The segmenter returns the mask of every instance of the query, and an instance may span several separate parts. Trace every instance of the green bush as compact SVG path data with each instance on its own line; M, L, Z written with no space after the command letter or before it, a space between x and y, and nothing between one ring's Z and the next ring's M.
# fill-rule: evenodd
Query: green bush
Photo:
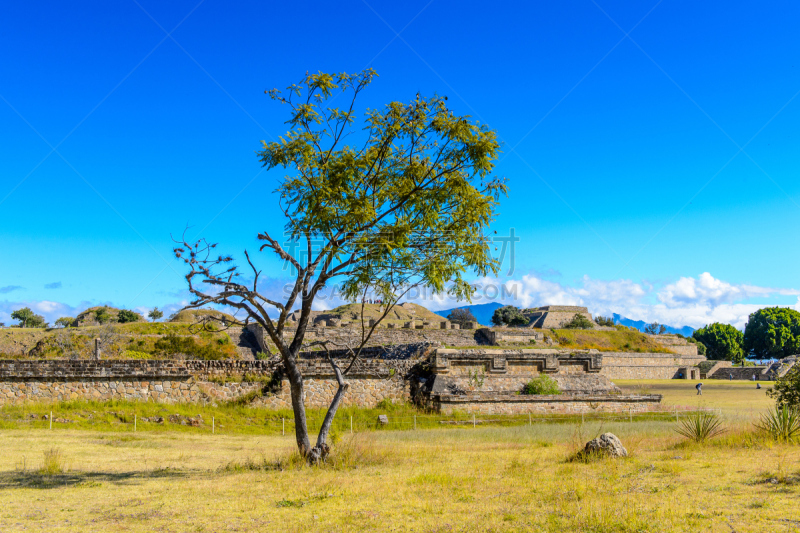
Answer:
M769 397L775 400L777 405L791 407L800 409L800 363L796 363L789 372L786 373L783 377L776 380L775 385L766 393Z
M593 325L591 321L583 315L579 313L576 313L570 322L566 323L563 327L565 329L592 329Z
M600 326L612 327L616 325L615 324L613 317L604 317L599 315L595 317L595 322Z
M95 319L99 324L103 324L112 320L112 318L107 308L104 307L94 310Z
M544 374L540 374L540 375L526 383L522 390L521 394L532 395L555 395L562 394L557 383L554 379Z
M142 317L133 311L124 309L119 311L117 320L120 323L138 322Z
M529 323L529 319L517 307L508 305L497 309L494 312L491 320L494 325L501 326L505 325L512 326L525 326Z
M218 360L226 358L227 354L219 348L219 345L200 345L191 337L183 337L171 334L156 341L154 345L155 350L167 355L182 354L198 359L214 360Z

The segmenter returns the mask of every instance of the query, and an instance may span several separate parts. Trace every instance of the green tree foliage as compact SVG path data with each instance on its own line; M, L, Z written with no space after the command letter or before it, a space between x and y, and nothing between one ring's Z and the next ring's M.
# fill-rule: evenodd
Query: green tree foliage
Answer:
M494 325L499 326L527 326L530 320L522 313L520 309L514 306L509 305L496 309L494 312L491 320Z
M30 308L26 307L14 311L10 314L12 319L19 321L18 326L22 328L43 328L48 326L43 316L35 314Z
M702 343L706 349L705 355L710 359L731 361L735 363L740 363L744 360L743 341L743 333L729 324L713 323L697 330L693 334L693 338Z
M162 311L161 311L156 307L154 307L148 314L148 318L150 318L153 322L157 321L163 317L164 316Z
M478 323L476 318L469 309L463 308L459 309L453 309L447 317L452 323L461 324L468 322Z
M119 311L117 318L118 323L124 323L135 322L140 321L142 317L137 313L133 311L124 309Z
M666 326L662 325L657 322L652 322L654 323L647 324L644 329L644 333L653 335L662 334L666 333Z
M71 317L61 317L55 321L55 326L59 326L64 328L71 327L75 321L75 319Z
M567 323L563 325L563 329L591 329L594 327L591 321L585 316L579 313L576 313L571 320Z
M112 321L112 317L107 308L105 307L94 310L95 320L98 324L103 324L107 322Z
M800 353L800 312L793 309L778 307L761 309L750 315L744 332L743 341L744 352L750 357L763 359L772 358L781 358L795 354Z
M561 394L558 384L554 379L549 376L541 373L540 375L526 383L521 392L522 394L531 395L554 395Z
M597 324L601 326L613 327L615 324L613 317L605 317L598 315L594 319Z
M790 371L776 381L774 386L767 391L767 395L771 398L775 399L777 406L800 409L800 364L795 364Z
M284 235L279 241L266 232L258 234L262 250L274 253L291 267L295 280L287 296L279 301L268 299L256 289L260 271L247 251L244 259L253 283L240 282L238 266L232 266L233 257L216 253L216 242L181 240L173 251L191 269L185 278L195 299L188 307L197 308L212 304L228 305L262 326L281 356L291 392L297 443L300 453L313 463L327 455L330 425L348 387L345 379L375 328L409 290L423 286L468 302L476 289L467 279L497 272L499 264L491 255L487 234L501 196L507 193L505 180L490 176L500 149L495 132L467 116L457 116L447 106L447 97L418 95L408 102L391 102L383 108L367 110L363 124L356 124L356 99L377 76L372 68L357 74L309 74L283 92L276 89L268 91L271 98L289 108L289 131L277 141L265 142L258 156L267 170L283 168L288 172L277 184L278 212L286 218ZM360 344L350 348L350 362L344 365L328 360L339 385L324 419L314 447L310 444L303 401L304 379L296 360L304 341L313 302L323 286L336 282L346 300L358 301L369 292L384 302L383 315L368 328L363 326ZM300 307L292 332L286 331L288 317ZM285 241L297 242L298 247L284 249Z
M227 354L220 349L219 346L213 344L201 345L197 343L193 337L183 337L171 334L157 340L154 345L154 349L158 352L164 355L169 355L184 354L192 358L210 360L218 360L226 358Z

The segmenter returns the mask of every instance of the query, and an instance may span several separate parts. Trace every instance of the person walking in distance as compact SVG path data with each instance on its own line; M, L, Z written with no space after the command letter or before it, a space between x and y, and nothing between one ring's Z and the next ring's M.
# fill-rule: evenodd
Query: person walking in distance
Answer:
M702 395L702 382L701 382L696 385L697 395Z

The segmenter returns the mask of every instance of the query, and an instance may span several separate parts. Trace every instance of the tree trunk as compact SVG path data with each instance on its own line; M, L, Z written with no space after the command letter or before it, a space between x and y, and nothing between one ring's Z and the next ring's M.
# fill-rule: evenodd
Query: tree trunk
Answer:
M325 460L330 452L330 446L327 444L327 440L333 420L346 391L349 387L349 383L345 382L342 372L332 358L328 353L328 358L334 371L338 386L337 392L332 400L322 424L315 446L311 450L309 454L308 459L311 464L316 464Z
M291 398L294 417L296 442L300 453L303 457L308 457L311 451L311 447L308 432L304 401L304 388L303 377L296 367L292 364L290 369L287 369L288 378L290 385Z

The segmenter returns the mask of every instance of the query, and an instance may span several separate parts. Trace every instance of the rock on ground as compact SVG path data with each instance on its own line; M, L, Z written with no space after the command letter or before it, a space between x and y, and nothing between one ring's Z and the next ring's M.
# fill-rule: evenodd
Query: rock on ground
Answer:
M618 437L612 433L605 433L588 442L585 446L583 453L587 455L591 454L598 455L602 454L611 456L612 457L625 457L629 454Z

